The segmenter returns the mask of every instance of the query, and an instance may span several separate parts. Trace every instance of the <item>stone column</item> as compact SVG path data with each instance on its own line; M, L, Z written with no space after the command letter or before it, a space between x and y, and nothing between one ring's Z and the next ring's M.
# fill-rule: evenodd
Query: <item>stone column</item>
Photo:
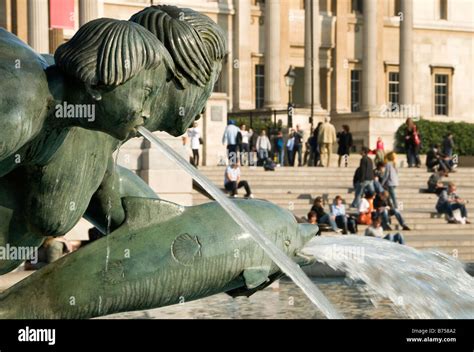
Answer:
M399 52L400 76L399 74L400 82L400 104L407 105L413 103L413 0L400 0L400 8L402 16L400 24L400 48Z
M339 113L345 113L350 112L349 93L348 95L349 90L348 86L349 82L349 64L347 52L348 21L347 17L349 12L350 0L338 0L336 3L336 28L335 39L336 43L335 48L335 66L334 73L332 77L331 97L331 109Z
M362 84L362 111L372 111L376 109L377 89L377 49L377 0L363 0L363 61Z
M311 103L313 102L314 110L321 110L320 85L320 67L319 54L321 31L321 27L319 9L319 1L305 0L305 10L304 53L305 60L304 69L304 98L305 106L309 108L311 107Z
M39 53L49 53L49 25L48 0L28 0L28 43L33 49Z
M81 26L90 21L98 18L102 17L103 13L103 0L79 0L79 22L80 26Z
M12 29L11 6L11 0L0 0L0 27L4 27L7 31L11 31Z
M234 40L234 51L233 74L234 76L233 87L234 107L238 109L254 109L254 103L252 100L252 79L248 76L252 72L251 49L250 27L251 13L251 9L250 2L238 0L234 2L235 10L234 35L236 36L236 40Z
M264 55L265 75L264 82L265 86L264 103L265 106L271 108L275 108L281 105L280 96L280 83L283 78L280 73L280 48L281 44L280 39L280 0L265 0L265 15L264 19L265 23L265 50Z

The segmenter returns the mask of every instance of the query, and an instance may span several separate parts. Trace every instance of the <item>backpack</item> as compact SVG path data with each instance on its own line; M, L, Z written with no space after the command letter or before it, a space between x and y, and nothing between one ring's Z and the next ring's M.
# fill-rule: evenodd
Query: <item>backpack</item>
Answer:
M275 171L275 164L271 158L268 158L264 161L263 166L264 170L267 171Z

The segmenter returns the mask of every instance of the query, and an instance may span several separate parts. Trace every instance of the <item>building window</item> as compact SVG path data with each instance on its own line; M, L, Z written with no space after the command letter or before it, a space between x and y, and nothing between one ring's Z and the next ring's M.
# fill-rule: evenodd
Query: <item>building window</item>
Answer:
M439 2L439 19L442 20L447 20L448 18L448 5L447 0L438 0Z
M388 75L388 100L389 106L393 109L397 107L398 107L399 101L399 73L397 72L389 72Z
M362 14L363 12L363 0L352 0L351 3L351 11L357 13Z
M351 70L351 111L354 112L359 112L360 110L361 84L361 70Z
M264 65L255 65L255 105L256 109L258 109L263 108L264 104Z
M435 74L434 87L434 107L435 115L441 115L448 116L448 96L449 98L448 91L448 83L449 77L445 74Z

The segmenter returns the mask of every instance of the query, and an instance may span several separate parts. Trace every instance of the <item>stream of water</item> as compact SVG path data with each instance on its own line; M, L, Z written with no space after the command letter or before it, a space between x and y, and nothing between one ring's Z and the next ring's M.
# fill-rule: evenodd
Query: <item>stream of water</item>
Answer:
M395 309L400 310L411 318L430 319L474 319L474 279L464 269L463 264L453 257L435 250L417 250L411 247L372 237L351 235L346 236L316 237L309 242L302 251L308 255L312 255L319 261L328 265L334 269L344 271L351 279L364 281L366 290L373 294L375 304L377 295L390 299Z
M287 275L298 285L307 296L324 314L327 318L334 319L339 319L343 317L341 316L316 286L306 275L296 263L295 263L283 252L264 234L259 225L255 222L244 212L238 207L217 187L206 177L200 173L191 164L165 143L155 136L141 125L138 129L140 133L166 155L170 159L178 165L195 179L223 208L240 227L250 235L262 248L267 254L280 268Z

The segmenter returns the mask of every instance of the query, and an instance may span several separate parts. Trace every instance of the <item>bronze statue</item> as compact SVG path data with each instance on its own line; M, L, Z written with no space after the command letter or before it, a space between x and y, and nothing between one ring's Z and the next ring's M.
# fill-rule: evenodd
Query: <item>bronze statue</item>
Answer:
M188 300L244 286L249 290L255 288L247 281L262 283L279 272L269 263L257 276L266 280L245 279L247 271L254 278L257 271L248 271L249 263L240 263L232 277L219 276L222 282L198 285L192 269L197 255L212 259L215 255L212 251L231 251L238 229L222 227L222 245L212 249L205 248L202 241L213 241L217 239L199 218L202 207L185 209L159 200L152 190L137 176L123 168L114 165L111 154L125 141L136 136L136 128L141 125L152 131L165 131L176 136L181 135L203 109L219 75L227 49L224 32L206 16L192 10L168 6L151 6L136 14L128 22L104 18L92 21L81 27L71 40L59 47L54 55L54 65L51 57L40 56L11 33L0 29L0 81L3 86L0 104L0 246L40 246L46 236L63 236L83 217L109 236L113 250L122 251L124 241L134 245L133 260L121 260L115 251L106 265L103 240L99 241L42 269L0 296L0 317L90 317L118 311L133 310L176 303L178 292ZM280 224L280 230L267 228L277 242L298 234L293 218L287 216L274 221L286 221L287 225ZM48 298L74 295L65 288L77 288L76 296L84 297L80 306L66 310L67 302L48 303ZM157 286L168 267L183 274L169 273L177 280L184 280L182 293L163 285ZM160 298L154 299L145 292L132 292L124 282L154 285L153 290L162 290ZM28 289L41 290L36 307L21 302L22 290ZM249 201L241 207L262 209L262 216L281 211L268 204ZM220 208L214 203L205 214L207 222L218 224L225 214L217 216ZM21 260L0 260L0 275L9 272L21 264ZM253 253L263 258L257 243L245 243L251 261ZM127 301L113 300L107 295L120 291L132 295ZM291 245L293 252L302 246L304 241L299 240ZM170 220L179 224L166 231L164 226ZM13 302L16 307L5 311L6 301ZM94 297L101 300L98 306L89 301ZM74 286L76 279L84 285ZM48 281L48 289L40 287Z

